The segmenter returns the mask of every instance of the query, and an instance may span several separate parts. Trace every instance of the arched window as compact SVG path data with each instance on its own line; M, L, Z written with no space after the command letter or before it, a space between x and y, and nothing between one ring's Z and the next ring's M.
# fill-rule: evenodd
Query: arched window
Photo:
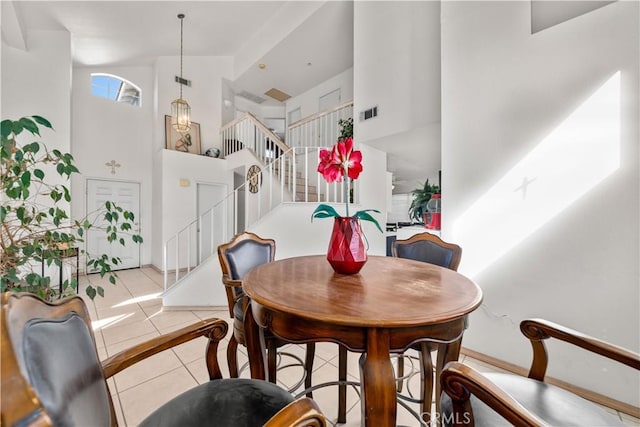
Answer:
M91 73L92 86L91 90L93 95L109 99L118 102L126 103L140 107L141 105L141 89L137 86L129 81L114 75L103 73Z

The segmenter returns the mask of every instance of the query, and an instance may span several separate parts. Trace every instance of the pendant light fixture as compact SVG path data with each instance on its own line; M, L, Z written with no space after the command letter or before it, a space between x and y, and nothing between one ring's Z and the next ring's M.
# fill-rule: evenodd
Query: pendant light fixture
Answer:
M182 76L183 62L183 20L185 16L184 14L178 14L177 16L180 20L180 79L179 83L180 89L180 94L179 98L173 101L171 105L172 113L171 118L172 127L181 134L187 133L190 129L190 107L186 100L182 99L182 92L183 80Z

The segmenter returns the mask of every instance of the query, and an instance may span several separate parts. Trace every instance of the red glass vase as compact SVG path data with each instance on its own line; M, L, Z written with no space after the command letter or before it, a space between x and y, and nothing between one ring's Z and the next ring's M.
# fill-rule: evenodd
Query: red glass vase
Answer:
M366 262L368 258L362 237L362 232L359 219L351 217L335 217L334 225L328 248L327 259L333 268L335 272L342 274L355 274L359 272Z

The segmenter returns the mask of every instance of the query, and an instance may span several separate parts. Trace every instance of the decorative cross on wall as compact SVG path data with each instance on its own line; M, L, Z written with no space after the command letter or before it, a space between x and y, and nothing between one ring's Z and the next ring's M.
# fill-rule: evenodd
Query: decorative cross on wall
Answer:
M116 172L115 168L120 167L122 166L114 160L109 161L111 162L105 163L106 166L111 167L111 174L115 174Z
M514 192L522 191L522 200L526 200L527 190L528 186L534 181L536 180L536 178L530 179L529 180L527 176L524 176L522 180L522 181L521 185L514 190Z

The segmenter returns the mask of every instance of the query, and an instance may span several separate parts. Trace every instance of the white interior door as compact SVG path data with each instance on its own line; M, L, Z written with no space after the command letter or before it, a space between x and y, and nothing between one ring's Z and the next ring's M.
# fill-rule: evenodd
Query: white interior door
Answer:
M226 202L220 202L225 198L227 191L227 186L219 184L209 184L197 183L197 209L199 218L198 237L198 257L200 262L212 255L216 253L217 248L220 244L225 243L227 238L226 233L227 216L226 213Z
M89 230L86 237L86 249L90 257L98 254L106 254L110 257L119 257L121 261L114 269L119 270L140 267L140 247L129 239L125 239L126 244L124 246L117 242L112 243L108 242L106 233L100 229L104 224L103 215L96 216L96 212L104 210L105 201L110 201L134 214L134 233L139 233L140 227L140 183L91 179L87 179L87 217L96 219L95 227Z

